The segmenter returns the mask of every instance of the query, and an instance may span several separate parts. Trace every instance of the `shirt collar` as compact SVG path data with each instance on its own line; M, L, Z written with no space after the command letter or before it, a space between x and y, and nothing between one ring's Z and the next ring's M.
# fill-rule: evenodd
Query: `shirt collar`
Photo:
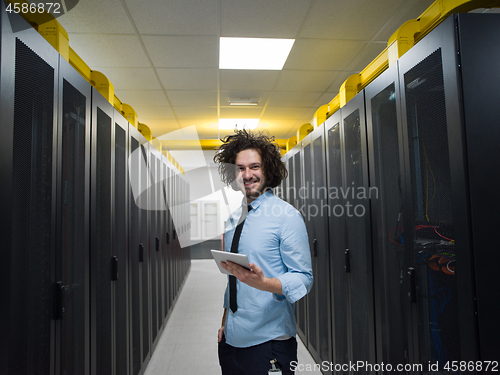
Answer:
M272 190L268 189L264 194L262 194L251 203L250 202L250 206L252 206L252 211L258 208L260 205L262 203L271 197L272 197L273 193ZM246 204L246 197L243 197L242 204L242 208L244 204L245 206Z

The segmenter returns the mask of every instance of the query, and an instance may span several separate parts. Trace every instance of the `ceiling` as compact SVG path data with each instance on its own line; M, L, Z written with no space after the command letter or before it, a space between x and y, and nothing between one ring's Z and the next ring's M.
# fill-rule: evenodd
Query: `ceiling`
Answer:
M340 86L350 75L358 73L384 49L391 34L405 21L417 17L431 4L430 0L176 0L81 0L76 7L58 19L69 34L70 45L91 68L105 74L114 86L116 96L124 103L131 105L137 113L139 121L148 125L156 137L194 125L200 139L218 139L231 131L218 131L218 118L260 118L258 129L267 129L278 139L286 139L296 134L299 127L311 120L316 110L338 94ZM283 69L279 71L247 70L222 70L218 69L219 37L294 38L295 42ZM229 107L229 98L259 98L257 107Z

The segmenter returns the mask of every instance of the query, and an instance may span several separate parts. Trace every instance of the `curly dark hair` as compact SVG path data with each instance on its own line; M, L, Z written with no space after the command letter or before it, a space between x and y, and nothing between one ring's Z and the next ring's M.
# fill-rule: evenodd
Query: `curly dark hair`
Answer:
M282 180L286 178L288 174L286 167L281 158L281 154L278 145L274 142L275 138L269 135L267 130L260 132L252 132L245 129L241 130L235 130L235 135L229 135L220 140L223 142L214 158L214 162L218 164L218 168L222 181L231 186L236 179L234 166L237 154L243 150L254 149L258 151L262 160L262 169L266 182L265 190L279 186Z

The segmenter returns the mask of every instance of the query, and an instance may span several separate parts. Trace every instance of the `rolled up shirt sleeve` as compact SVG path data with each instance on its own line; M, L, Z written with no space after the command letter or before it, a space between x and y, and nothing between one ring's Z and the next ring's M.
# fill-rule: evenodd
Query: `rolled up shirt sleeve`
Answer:
M277 277L281 282L283 296L274 294L274 298L280 300L286 298L290 303L294 303L306 295L311 289L313 282L313 276L311 262L311 257L306 227L303 218L297 210L293 209L288 212L284 219L281 229L281 238L280 249L282 260L287 269L287 272Z

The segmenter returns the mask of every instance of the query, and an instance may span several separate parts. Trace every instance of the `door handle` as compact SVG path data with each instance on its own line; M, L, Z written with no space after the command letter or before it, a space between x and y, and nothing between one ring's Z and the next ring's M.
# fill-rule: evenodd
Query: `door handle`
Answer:
M64 285L63 281L59 281L55 283L55 303L54 316L55 320L62 320L64 316L65 309L64 305L65 293L66 289Z
M118 280L118 260L117 256L113 256L112 259L112 279L110 280L114 281Z
M141 244L139 244L139 262L143 262L144 260L144 246Z
M351 250L347 249L345 251L345 269L346 273L350 273L351 272L350 261L350 251Z

